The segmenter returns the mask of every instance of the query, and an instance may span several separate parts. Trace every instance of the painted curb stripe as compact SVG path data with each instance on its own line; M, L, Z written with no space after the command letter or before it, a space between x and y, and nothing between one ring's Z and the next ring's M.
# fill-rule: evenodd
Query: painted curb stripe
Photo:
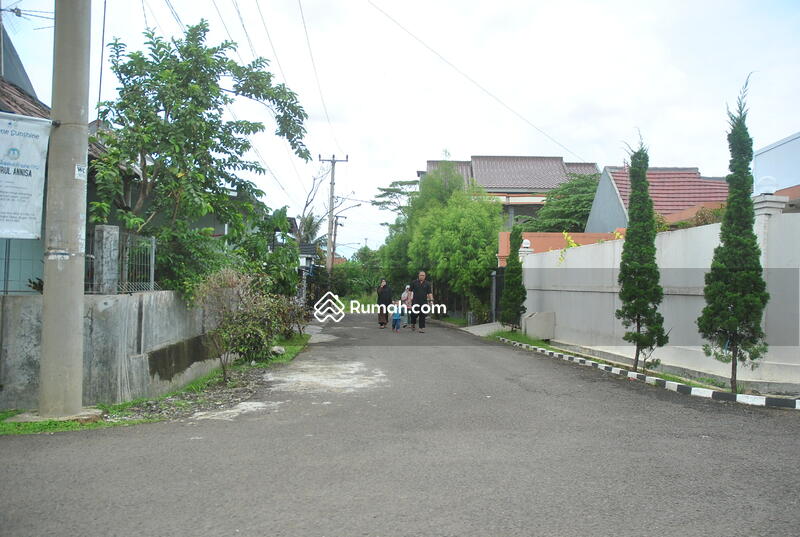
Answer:
M594 361L507 339L502 337L497 337L499 341L542 354L550 357L554 357L588 366L614 374L624 376L629 379L639 380L674 392L719 401L733 402L755 406L796 409L800 410L800 398L794 399L743 394L736 394L703 388L695 387L657 377L653 377L600 363Z
M759 406L765 406L766 402L766 398L762 396L756 396L744 394L737 394L736 399L737 402L750 405Z

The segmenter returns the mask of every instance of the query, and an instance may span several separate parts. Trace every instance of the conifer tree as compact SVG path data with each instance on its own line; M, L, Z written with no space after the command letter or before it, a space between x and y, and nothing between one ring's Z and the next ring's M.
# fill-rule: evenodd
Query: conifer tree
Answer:
M618 281L620 285L619 295L622 305L616 312L616 317L622 321L623 326L628 330L622 338L635 345L634 371L638 369L640 356L644 356L644 368L647 364L647 358L655 348L665 345L668 341L668 337L664 330L662 316L657 309L663 298L663 291L659 281L659 271L656 262L655 238L656 234L653 204L649 194L647 177L648 155L646 147L641 142L639 148L631 154L631 164L629 170L631 190L628 209L628 226L622 252Z
M760 261L760 251L754 231L754 210L752 198L753 181L750 166L753 156L753 143L746 125L747 110L745 103L747 88L746 82L738 98L735 112L728 111L730 130L727 137L731 156L729 165L730 173L727 177L729 192L720 232L720 245L715 249L710 270L706 275L704 293L706 304L697 322L700 333L709 343L703 347L706 354L731 365L731 391L737 392L737 368L739 362L754 364L766 351L765 335L761 327L763 312L769 299Z
M519 251L522 241L522 232L520 226L513 226L510 236L510 249L506 264L504 275L504 284L500 302L501 310L501 323L511 325L512 330L520 326L520 317L526 310L524 303L526 296L526 292L523 281L522 266L519 257Z

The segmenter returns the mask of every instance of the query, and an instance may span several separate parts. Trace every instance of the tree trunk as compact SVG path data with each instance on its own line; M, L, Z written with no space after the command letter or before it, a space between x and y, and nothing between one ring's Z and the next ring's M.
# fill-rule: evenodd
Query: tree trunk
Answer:
M732 347L732 357L731 364L732 362L731 371L731 380L730 378L731 385L731 389L734 394L738 393L737 384L737 377L738 359L739 349L737 344Z
M640 352L641 350L640 345L637 341L636 345L634 362L633 366L634 372L638 372L638 367ZM640 334L641 330L641 323L637 318L636 325L636 335Z

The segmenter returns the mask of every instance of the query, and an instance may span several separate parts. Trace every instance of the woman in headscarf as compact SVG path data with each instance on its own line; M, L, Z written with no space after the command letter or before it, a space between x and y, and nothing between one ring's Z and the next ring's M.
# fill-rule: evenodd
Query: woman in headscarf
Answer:
M377 289L377 304L383 307L379 308L378 319L379 328L384 329L388 322L388 307L392 302L391 290L386 280L381 278L380 284Z
M400 299L402 304L406 307L406 311L407 313L406 317L406 321L403 325L403 328L407 327L410 322L411 308L413 300L413 293L410 288L410 285L406 285Z

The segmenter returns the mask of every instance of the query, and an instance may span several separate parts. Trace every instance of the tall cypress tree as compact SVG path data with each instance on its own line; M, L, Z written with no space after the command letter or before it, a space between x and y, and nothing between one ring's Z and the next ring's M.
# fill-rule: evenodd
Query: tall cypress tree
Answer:
M520 226L513 226L510 236L510 249L506 264L504 275L504 284L500 302L501 310L500 318L502 323L511 325L512 329L519 327L521 315L527 310L524 304L526 292L523 282L522 267L519 257L519 251L522 241L522 232Z
M706 305L697 321L700 334L710 343L703 347L706 354L731 365L731 391L737 392L737 367L739 362L752 364L765 353L767 348L761 322L765 307L769 299L760 261L760 251L754 231L754 210L752 198L753 182L750 166L753 156L753 144L746 125L747 110L745 103L747 88L746 82L737 101L735 112L728 111L730 130L727 137L731 156L729 165L730 173L727 177L729 192L720 232L720 245L715 249L710 272L706 273L704 293Z
M641 142L639 148L631 154L631 163L629 171L631 190L628 209L628 226L624 243L618 280L620 287L619 295L622 305L616 312L616 316L627 330L623 339L636 345L634 371L638 369L640 355L649 356L655 348L665 345L668 341L668 337L664 332L662 316L657 309L663 298L663 291L659 283L659 271L656 262L655 238L656 234L653 204L649 194L647 177L648 155L646 147Z

